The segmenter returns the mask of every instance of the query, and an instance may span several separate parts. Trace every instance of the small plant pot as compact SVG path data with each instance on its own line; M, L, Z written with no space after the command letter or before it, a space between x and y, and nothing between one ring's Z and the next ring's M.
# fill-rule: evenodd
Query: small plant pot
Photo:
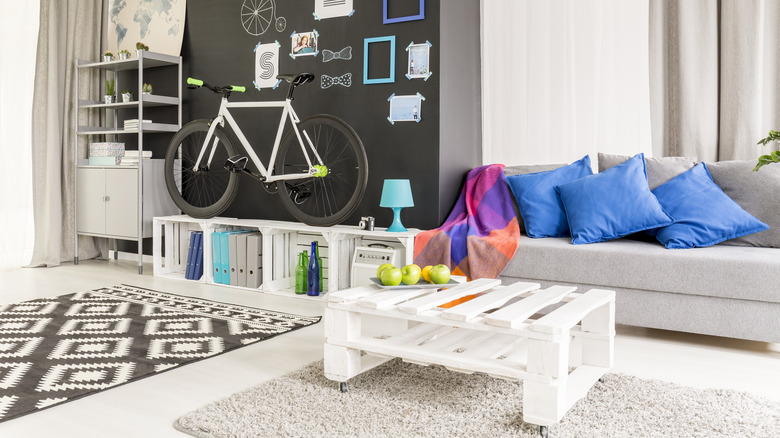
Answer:
M136 50L137 54L137 58L138 56L139 58L143 55L141 55L144 50Z
M114 61L113 60L113 56L104 55L103 57L103 61L106 62Z
M121 60L125 60L129 59L130 55L129 53L119 53L119 59Z
M110 95L104 95L104 103L107 104L116 103L116 96Z
M142 92L143 95L150 95L153 93L151 92Z
M133 95L128 93L129 94L122 94L122 99L124 103L132 102L133 100Z

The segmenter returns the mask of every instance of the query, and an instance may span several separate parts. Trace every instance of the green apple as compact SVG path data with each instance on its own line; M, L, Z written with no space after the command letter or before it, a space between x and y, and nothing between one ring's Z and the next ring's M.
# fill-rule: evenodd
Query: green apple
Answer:
M421 277L422 273L421 269L418 265L414 264L405 265L401 270L402 276L402 282L406 285L413 285L418 283Z
M380 275L383 269L390 267L394 267L394 265L390 263L384 263L377 268L376 273L376 277L379 279L381 279Z
M402 280L402 276L401 269L394 267L388 267L382 270L379 278L383 285L388 286L398 286Z
M430 276L433 283L438 284L444 284L449 282L451 273L447 265L439 264L432 267L430 272Z

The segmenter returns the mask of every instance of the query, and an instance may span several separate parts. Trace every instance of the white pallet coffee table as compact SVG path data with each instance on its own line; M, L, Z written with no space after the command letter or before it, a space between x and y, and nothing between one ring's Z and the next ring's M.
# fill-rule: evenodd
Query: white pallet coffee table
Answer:
M341 390L346 391L346 380L396 357L419 365L440 364L451 370L468 373L481 372L496 377L523 382L523 421L540 426L540 433L546 437L549 425L557 423L576 401L585 396L589 390L613 365L615 292L594 288L584 293L575 293L576 287L554 286L540 290L539 284L522 282L503 286L495 279L480 279L439 291L432 289L384 289L374 286L352 288L330 294L324 318L326 342L324 349L325 377L340 383ZM365 314L397 319L405 328L390 336L379 338L362 334L361 318ZM449 308L439 307L454 300L479 293L475 298ZM561 305L543 316L538 316L539 311L556 304Z

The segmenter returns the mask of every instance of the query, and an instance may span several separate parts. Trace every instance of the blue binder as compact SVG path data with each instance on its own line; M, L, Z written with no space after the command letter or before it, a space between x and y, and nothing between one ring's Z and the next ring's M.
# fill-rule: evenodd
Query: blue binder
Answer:
M202 277L203 273L203 232L197 232L196 241L195 257L194 270L192 278L194 280L198 280Z
M191 279L194 271L194 253L196 246L195 237L197 232L191 231L189 240L188 255L186 265L185 275L185 279Z
M212 238L212 270L214 278L214 283L222 283L221 278L221 268L222 264L221 259L221 236L224 232L214 232L211 234Z

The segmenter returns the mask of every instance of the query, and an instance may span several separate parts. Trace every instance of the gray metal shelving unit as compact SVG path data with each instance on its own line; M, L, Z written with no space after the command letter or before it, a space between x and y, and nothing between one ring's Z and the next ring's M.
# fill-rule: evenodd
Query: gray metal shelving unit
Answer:
M137 136L139 156L143 156L144 134L174 133L182 127L182 61L180 56L173 56L147 51L140 51L137 56L128 59L99 62L76 60L75 140L77 145L79 136L93 137L98 136L112 137L112 141L121 142L121 136ZM88 235L112 239L137 241L138 247L138 273L143 273L143 238L152 236L152 217L175 214L179 212L167 194L162 173L163 159L139 159L138 166L90 166L86 157L80 157L78 147L75 147L75 197L76 205L75 250L74 263L78 265L78 235ZM78 87L80 73L88 69L105 70L107 78L113 77L116 81L115 90L121 90L118 73L124 71L138 71L137 100L130 102L105 103L91 98L103 96L92 96L82 99ZM166 96L141 93L145 71L157 67L177 68L177 96ZM123 121L119 119L119 110L135 110L137 120L144 121L144 108L163 106L177 107L177 123L140 123L136 130L123 130ZM110 126L82 126L79 120L79 109L97 109L114 113ZM127 187L118 187L128 183L135 184L137 190L135 194L126 191ZM101 178L104 184L101 190L100 184ZM112 200L111 195L121 198ZM136 232L128 231L134 227Z

